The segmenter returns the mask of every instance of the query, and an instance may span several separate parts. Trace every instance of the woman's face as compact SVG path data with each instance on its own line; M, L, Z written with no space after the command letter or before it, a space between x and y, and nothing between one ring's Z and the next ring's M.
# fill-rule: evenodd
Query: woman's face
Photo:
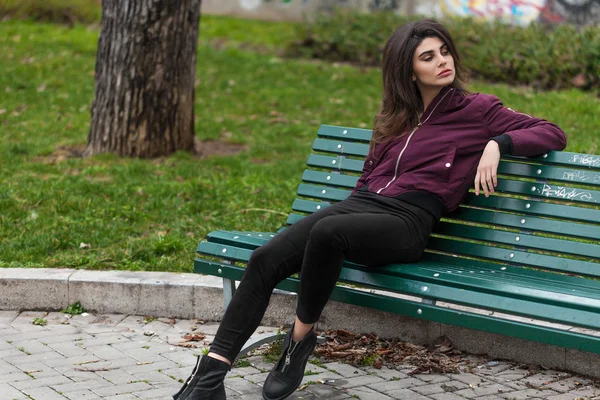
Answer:
M416 49L413 58L413 79L421 91L434 88L440 88L448 85L453 82L455 77L454 60L448 49L447 45L437 37L430 37L424 39Z

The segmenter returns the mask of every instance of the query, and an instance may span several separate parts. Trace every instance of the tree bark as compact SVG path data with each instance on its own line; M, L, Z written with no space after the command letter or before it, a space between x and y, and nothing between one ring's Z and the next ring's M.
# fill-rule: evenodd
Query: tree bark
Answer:
M92 107L92 119L88 140L86 155L91 155L108 152L131 157L154 157L167 155L179 150L194 151L194 94L197 46L201 0L103 0L101 31L98 45L95 75L95 96Z

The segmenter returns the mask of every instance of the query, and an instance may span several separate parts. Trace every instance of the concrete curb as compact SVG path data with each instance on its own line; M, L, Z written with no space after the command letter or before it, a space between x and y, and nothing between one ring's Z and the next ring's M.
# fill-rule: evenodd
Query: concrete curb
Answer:
M220 321L224 312L222 278L192 274L157 272L103 271L92 271L69 269L50 269L0 268L0 310L24 311L29 310L58 311L77 301L90 311L101 313L121 314ZM420 344L430 343L439 336L446 335L458 349L475 354L486 354L495 358L541 365L548 368L563 370L600 378L600 355L469 329L403 316L361 307L330 301L323 313L318 325L319 329L346 329L356 332L374 332L381 337L394 337ZM262 325L275 326L291 323L295 314L296 298L294 294L278 291L272 297L269 307L262 321ZM553 324L543 324L599 336L600 332L586 330ZM438 305L476 312L482 311L439 303Z

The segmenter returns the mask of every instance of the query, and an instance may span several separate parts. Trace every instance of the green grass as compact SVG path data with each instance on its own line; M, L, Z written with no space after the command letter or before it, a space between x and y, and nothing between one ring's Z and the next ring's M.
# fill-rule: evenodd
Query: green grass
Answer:
M319 124L325 123L369 128L380 101L380 71L304 60L284 59L274 56L295 24L246 21L220 17L203 17L197 67L200 82L196 94L196 134L200 140L222 139L247 145L249 150L236 156L199 159L185 152L154 160L121 159L109 154L86 159L60 157L60 146L85 145L90 121L90 108L93 98L95 55L98 30L82 26L67 27L11 21L0 24L0 201L0 267L64 267L96 269L191 271L196 243L213 229L273 231L283 226ZM569 151L599 153L600 104L595 97L576 90L540 93L521 88L475 82L470 89L499 95L509 107L557 122L569 135ZM231 34L226 46L215 46L213 38ZM253 41L249 47L242 43L246 37ZM89 244L91 248L80 248L81 243Z

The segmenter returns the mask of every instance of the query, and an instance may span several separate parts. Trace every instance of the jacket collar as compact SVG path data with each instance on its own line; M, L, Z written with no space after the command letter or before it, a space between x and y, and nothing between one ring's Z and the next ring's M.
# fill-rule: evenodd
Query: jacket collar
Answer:
M443 99L447 97L448 92L452 91L455 89L449 86L444 86L440 91L434 98L431 102L427 108L423 113L421 117L421 121L424 121L429 118L432 112L436 109L438 105Z

